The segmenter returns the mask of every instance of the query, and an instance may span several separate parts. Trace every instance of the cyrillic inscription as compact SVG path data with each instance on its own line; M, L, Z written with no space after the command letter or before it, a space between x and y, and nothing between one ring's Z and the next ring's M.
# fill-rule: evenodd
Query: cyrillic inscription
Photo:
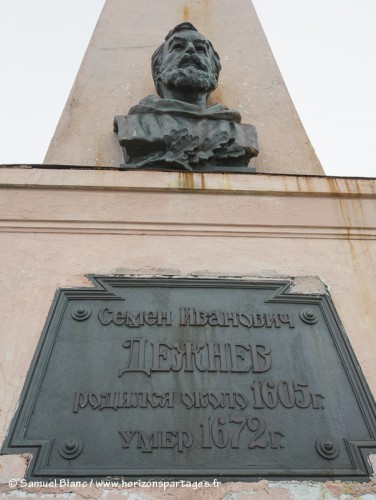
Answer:
M155 449L169 448L172 449L177 448L177 452L182 452L186 448L190 448L193 443L193 438L191 434L183 431L154 431L149 434L143 431L119 431L119 433L123 439L123 448L129 449L133 441L134 445L144 453L151 453Z
M217 311L213 312L201 311L189 307L187 308L180 308L180 315L179 326L203 326L207 325L211 326L224 327L269 328L279 328L283 325L287 325L291 328L295 328L293 315L282 313L269 314L265 313L227 312ZM103 326L107 326L113 324L117 326L125 326L131 328L138 328L145 325L166 326L172 326L173 311L144 311L132 312L125 310L119 310L115 311L107 307L99 310L98 315L98 319Z
M221 476L221 480L298 477L356 479L370 474L364 451L376 450L376 412L351 349L328 296L291 295L287 290L288 282L231 280L102 278L93 278L98 288L59 291L17 413L5 445L5 452L29 450L37 455L28 473L32 477L192 478Z
M173 392L160 393L136 392L125 392L116 391L112 392L102 392L96 393L92 392L88 393L75 393L73 407L73 412L77 413L79 409L90 407L95 410L111 409L115 410L125 408L163 408L165 407L170 408L174 407L174 396Z
M152 326L152 325L161 326L170 326L172 323L172 311L144 311L136 313L125 311L114 311L107 307L98 311L98 319L103 326L107 326L111 324L118 326L125 326L131 328L138 328L145 325Z
M210 312L198 311L194 308L180 308L180 325L185 326L203 326L207 325L225 327L236 327L243 326L249 328L259 328L263 327L270 328L274 327L279 329L283 324L287 324L290 328L294 328L293 316L285 313L270 314L266 313L226 312Z
M177 342L170 344L162 342L143 340L126 340L122 345L128 352L128 359L125 367L118 370L119 377L128 372L143 372L150 376L152 372L162 372L179 371L192 372L196 370L203 372L224 372L261 373L269 370L272 362L270 348L264 344L228 343L214 342L194 344L190 342L181 344ZM149 358L151 362L147 363Z

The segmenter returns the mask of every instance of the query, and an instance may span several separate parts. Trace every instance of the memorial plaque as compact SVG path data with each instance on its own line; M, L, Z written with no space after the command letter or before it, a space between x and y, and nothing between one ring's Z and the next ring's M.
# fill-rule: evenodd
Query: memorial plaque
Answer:
M260 478L293 478L366 480L371 472L367 455L375 450L375 405L329 296L289 294L289 281L270 281L125 278L124 277L91 277L95 287L59 290L54 301L2 453L30 452L33 456L28 473L28 478L187 478L216 478L220 480L256 480Z

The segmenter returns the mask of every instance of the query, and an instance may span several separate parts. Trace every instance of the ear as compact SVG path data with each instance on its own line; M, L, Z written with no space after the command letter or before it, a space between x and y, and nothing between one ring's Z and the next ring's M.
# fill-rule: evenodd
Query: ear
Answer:
M159 79L158 79L154 81L156 91L159 97L163 98L163 86Z

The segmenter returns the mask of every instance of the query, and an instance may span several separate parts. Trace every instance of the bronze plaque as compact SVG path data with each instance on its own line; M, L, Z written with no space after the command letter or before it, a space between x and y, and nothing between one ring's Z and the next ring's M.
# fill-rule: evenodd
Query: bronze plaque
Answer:
M146 279L91 276L95 288L64 289L58 290L21 397L21 401L2 452L28 451L34 455L27 475L31 478L188 478L216 478L220 480L255 480L262 478L366 479L371 472L367 459L368 454L375 451L375 405L331 301L327 295L289 294L289 281L253 281L226 279Z

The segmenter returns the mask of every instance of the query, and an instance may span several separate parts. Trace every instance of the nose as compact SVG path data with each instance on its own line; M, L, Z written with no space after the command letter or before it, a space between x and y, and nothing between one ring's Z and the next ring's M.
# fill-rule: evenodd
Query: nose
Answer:
M191 54L195 53L196 51L194 46L192 42L188 42L187 48L186 49L186 53Z

